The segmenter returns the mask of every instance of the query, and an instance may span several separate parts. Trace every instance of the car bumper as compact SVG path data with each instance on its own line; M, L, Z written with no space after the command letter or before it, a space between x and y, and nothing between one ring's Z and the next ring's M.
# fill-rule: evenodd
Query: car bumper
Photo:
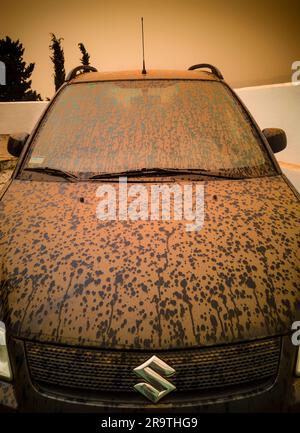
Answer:
M145 401L143 396L135 396L134 401L119 401L116 396L110 399L90 399L85 397L84 392L78 397L50 392L39 389L32 383L27 366L23 341L15 339L11 340L11 352L15 355L12 360L12 365L14 373L14 381L10 383L0 381L0 411L41 412L117 412L121 411L176 412L189 411L204 412L287 412L291 411L300 412L300 379L293 376L296 357L296 349L292 344L288 336L282 338L282 347L278 375L274 383L267 387L254 389L220 397L199 398L198 400L194 397L190 399L168 402L168 399L155 405Z

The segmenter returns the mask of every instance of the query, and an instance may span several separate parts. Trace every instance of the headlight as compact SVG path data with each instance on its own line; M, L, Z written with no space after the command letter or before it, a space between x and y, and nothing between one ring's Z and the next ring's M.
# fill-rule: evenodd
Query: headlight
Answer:
M0 379L10 380L12 379L12 375L9 358L6 343L6 331L4 323L0 321Z

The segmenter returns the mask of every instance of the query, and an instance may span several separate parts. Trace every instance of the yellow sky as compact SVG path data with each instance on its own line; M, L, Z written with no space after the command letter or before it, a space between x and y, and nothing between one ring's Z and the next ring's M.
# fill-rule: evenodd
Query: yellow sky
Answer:
M80 53L77 46L78 42L83 42L90 54L92 64L103 71L141 68L141 48L140 17L144 16L146 60L146 68L169 69L185 69L195 63L206 62L214 64L220 68L227 82L235 87L291 81L291 62L300 59L300 0L256 0L252 1L234 0L216 0L212 1L192 0L155 0L151 1L91 0L84 1L72 0L26 0L12 0L1 4L0 12L1 16L0 39L7 35L14 39L19 38L25 47L25 61L37 63L32 77L34 89L41 93L43 97L52 96L54 91L52 64L49 57L50 31L63 38L66 72L79 64Z

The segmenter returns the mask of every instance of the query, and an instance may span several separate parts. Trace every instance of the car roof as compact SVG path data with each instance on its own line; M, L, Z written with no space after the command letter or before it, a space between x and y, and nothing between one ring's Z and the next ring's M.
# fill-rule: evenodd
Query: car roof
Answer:
M136 80L159 79L181 79L200 80L221 81L217 76L210 72L205 71L175 70L148 70L146 74L142 74L141 70L132 70L130 71L99 72L92 72L84 73L80 74L70 81L70 83L85 82L109 81L126 80Z

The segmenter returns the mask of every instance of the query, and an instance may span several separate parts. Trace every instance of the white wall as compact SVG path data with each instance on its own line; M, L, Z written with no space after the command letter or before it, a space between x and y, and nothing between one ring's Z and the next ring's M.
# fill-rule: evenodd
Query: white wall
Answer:
M0 134L10 134L18 132L31 132L35 124L48 104L48 102L38 101L40 102L0 102Z

